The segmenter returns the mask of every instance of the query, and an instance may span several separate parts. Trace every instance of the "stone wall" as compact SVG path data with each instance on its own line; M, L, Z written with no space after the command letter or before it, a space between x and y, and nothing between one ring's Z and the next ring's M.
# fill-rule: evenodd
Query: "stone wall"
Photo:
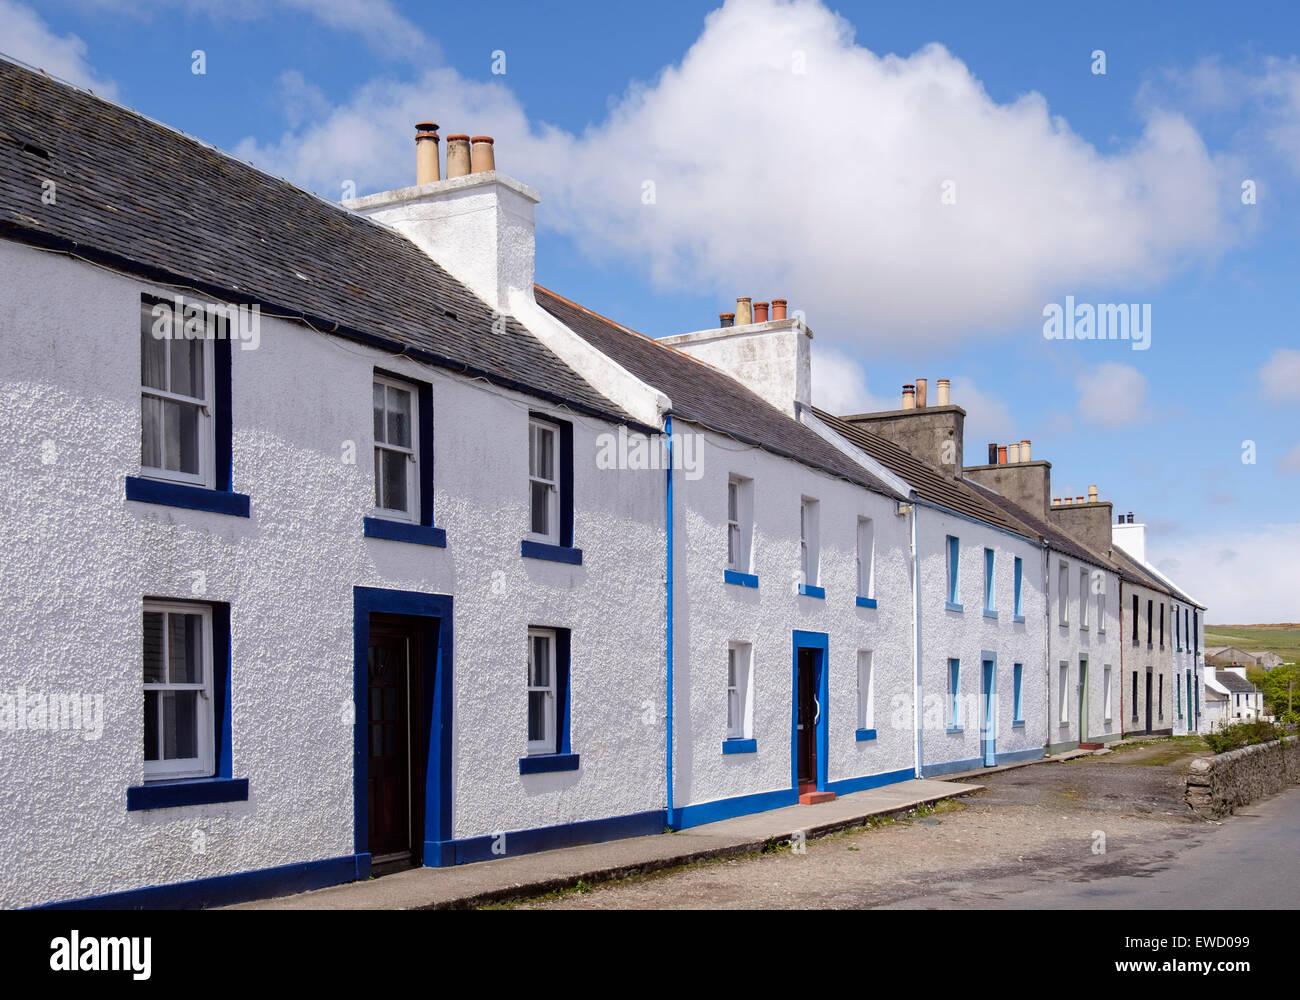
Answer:
M1290 784L1300 783L1300 737L1292 736L1282 740L1243 748L1212 757L1194 760L1190 766L1186 782L1186 802L1193 811L1205 819L1218 819L1234 812L1236 808L1282 790Z

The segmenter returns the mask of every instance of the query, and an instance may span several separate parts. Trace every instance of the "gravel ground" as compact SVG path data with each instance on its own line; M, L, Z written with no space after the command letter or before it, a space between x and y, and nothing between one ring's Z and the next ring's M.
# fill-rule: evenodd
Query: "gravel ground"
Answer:
M865 908L908 905L993 906L1019 891L1054 882L1084 882L1124 875L1138 875L1212 834L1216 827L1198 820L1183 804L1183 776L1191 758L1210 752L1197 740L1168 740L1121 748L1109 754L1060 763L1044 763L970 779L987 787L979 794L943 803L932 813L808 842L802 855L786 850L759 856L710 863L516 904L526 909L753 908Z

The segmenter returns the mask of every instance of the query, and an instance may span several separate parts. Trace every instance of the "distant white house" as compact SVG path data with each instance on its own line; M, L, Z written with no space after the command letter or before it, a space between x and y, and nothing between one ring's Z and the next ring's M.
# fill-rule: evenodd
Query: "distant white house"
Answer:
M1258 688L1247 680L1245 667L1233 667L1218 669L1206 666L1205 671L1205 681L1207 697L1207 716L1212 730L1227 724L1260 718L1263 714L1262 694Z

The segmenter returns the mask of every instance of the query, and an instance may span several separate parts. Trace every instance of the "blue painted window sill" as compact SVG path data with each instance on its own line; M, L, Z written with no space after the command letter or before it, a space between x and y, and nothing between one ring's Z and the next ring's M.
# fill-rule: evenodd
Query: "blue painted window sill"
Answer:
M248 779L220 778L203 778L156 782L127 788L127 811L136 811L236 801L247 801L249 796Z
M857 607L868 608L874 609L878 607L877 599L860 596L856 596L855 601Z
M1013 728L1025 728L1025 720L1021 719L1013 720Z
M949 611L960 613L964 613L964 609L963 605L950 601L945 601L945 609Z
M125 498L133 501L237 516L246 518L250 516L250 499L248 495L140 477L127 476L125 480Z
M519 758L519 774L530 774L569 771L575 771L579 769L579 755L572 753L556 753L532 755Z
M751 588L758 588L758 579L757 575L738 572L731 570L724 570L724 583Z
M577 548L525 540L521 542L521 557L578 565L582 565L582 550Z
M1013 623L1019 624L1023 624L1027 621L1023 614L1015 614L1013 617Z
M446 534L444 529L426 525L420 525L374 517L365 517L363 523L363 532L365 537L376 538L446 548Z
M983 609L983 617L998 621L999 614L996 610L990 609Z
M722 751L723 755L756 753L757 747L756 739L727 738L722 743Z
M946 733L951 735L952 734L960 734L964 732L963 727L949 725L946 728Z
M825 589L822 587L802 583L798 585L798 591L800 595L821 599L825 599Z
M858 729L855 734L857 742L871 741L877 739L877 731L874 729Z

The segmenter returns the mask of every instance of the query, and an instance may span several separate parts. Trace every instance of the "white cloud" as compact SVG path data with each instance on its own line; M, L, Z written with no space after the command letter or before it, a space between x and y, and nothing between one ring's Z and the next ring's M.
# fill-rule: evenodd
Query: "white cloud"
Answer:
M1258 373L1265 395L1272 400L1279 401L1300 400L1300 350L1279 348L1273 354Z
M780 286L795 308L804 308L825 342L947 341L981 328L1039 320L1043 304L1090 283L1134 284L1156 279L1189 258L1215 254L1234 238L1223 215L1222 177L1195 130L1180 116L1148 109L1141 137L1128 148L1103 154L1072 131L1035 92L998 104L964 63L938 44L904 57L877 54L858 44L848 23L813 0L733 0L707 17L703 32L681 59L648 84L632 86L600 122L575 135L528 121L517 98L504 86L469 81L448 70L429 71L413 82L372 81L332 115L270 143L245 140L238 154L330 196L350 177L363 192L411 182L412 125L431 114L446 130L494 134L501 168L542 190L541 222L569 233L592 255L620 256L643 267L662 286L710 292ZM942 184L955 181L956 204L941 205ZM653 205L642 201L645 181L656 185Z
M1297 445L1292 448L1279 460L1278 469L1281 473L1300 475L1300 445Z
M815 343L812 354L812 401L818 408L837 415L843 415L897 409L899 401L877 396L868 389L864 366L852 357L833 348L822 348Z
M0 51L27 64L43 69L48 74L78 86L90 89L103 96L113 98L116 94L116 87L112 81L100 78L87 59L88 48L85 42L75 34L56 35L38 14L28 7L8 0L0 0L0 24L4 24L4 33L0 41Z
M1000 397L983 392L971 379L963 376L954 376L951 385L951 402L965 409L964 436L966 441L992 441L1005 442L1011 439L1020 440L1014 420L1008 407ZM932 382L929 391L932 402L934 390ZM981 461L987 458L986 450Z
M1207 606L1207 621L1248 623L1300 621L1300 594L1296 567L1300 565L1300 523L1245 526L1231 531L1184 535L1173 538L1148 537L1148 557L1159 570L1168 567L1174 583Z
M1139 422L1146 417L1147 380L1135 367L1117 362L1107 362L1084 371L1076 377L1075 385L1079 395L1076 413L1081 422L1108 428L1118 428Z

